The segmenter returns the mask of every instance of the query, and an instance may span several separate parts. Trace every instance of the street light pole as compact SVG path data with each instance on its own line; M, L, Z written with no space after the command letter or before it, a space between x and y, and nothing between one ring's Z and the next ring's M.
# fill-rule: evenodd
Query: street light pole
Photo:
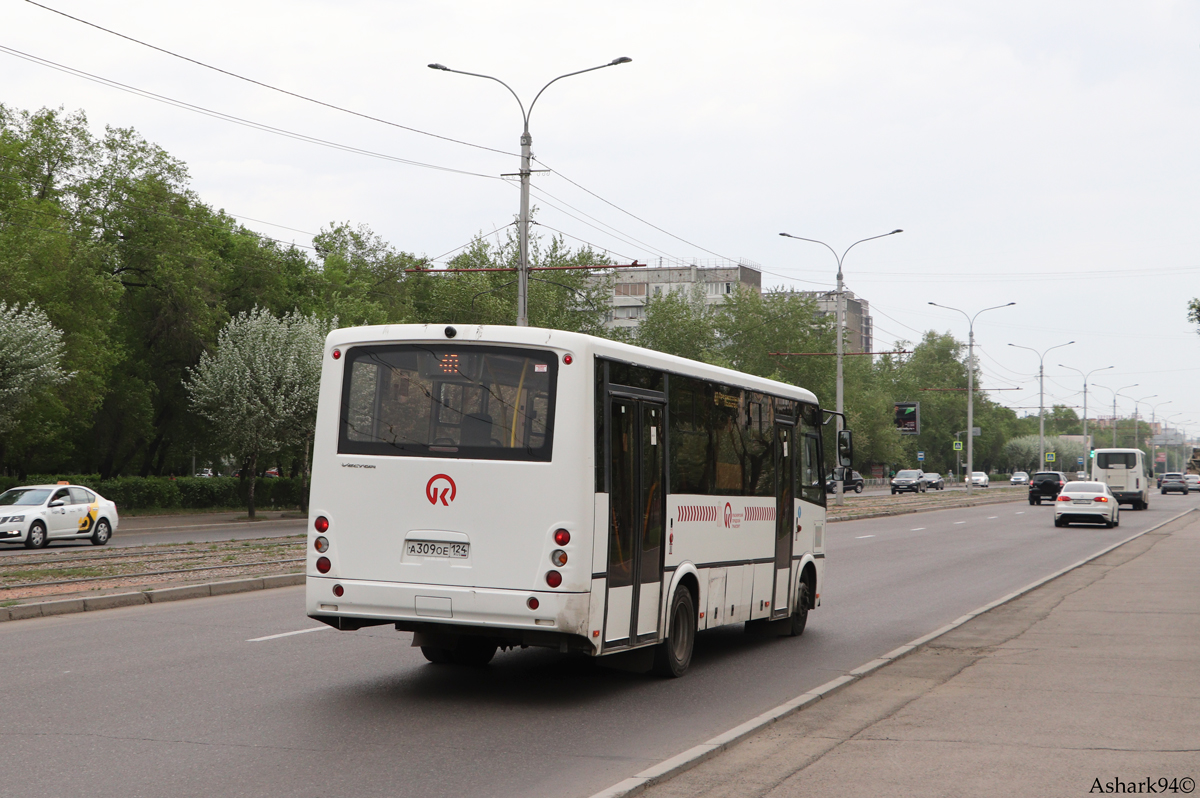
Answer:
M1044 357L1048 352L1075 343L1071 341L1064 344L1053 346L1040 353L1034 348L1008 343L1010 347L1026 349L1039 355L1039 443L1040 449L1039 470L1043 470L1045 465L1044 417Z
M1151 395L1138 400L1134 400L1135 404L1134 418L1135 436L1135 444L1134 448L1140 448L1140 431L1138 419L1138 404L1148 399L1157 397L1157 395Z
M842 430L844 409L843 394L844 388L843 373L843 333L844 329L843 264L844 258L853 247L860 243L901 233L903 229L896 229L886 234L882 234L862 239L853 243L840 255L828 244L822 241L797 236L784 232L778 234L781 236L823 245L833 253L838 264L836 298L836 325L837 329L836 346L836 404L837 414L835 427L838 433ZM835 506L842 506L844 502L843 480L835 480ZM835 466L835 476L841 472L839 467Z
M973 495L973 441L974 435L973 416L974 366L973 349L974 341L973 326L975 318L982 313L991 310L1016 305L1014 302L982 309L971 316L961 309L943 306L931 301L927 303L936 307L954 310L961 313L969 320L969 341L967 369L968 382L967 391L968 396L967 441L967 477L966 481L968 497Z
M532 153L531 148L532 140L529 130L529 121L534 106L541 95L549 86L561 79L617 65L632 62L630 57L619 57L606 64L560 75L547 83L537 92L527 111L516 92L507 84L493 76L452 69L438 63L428 64L429 68L441 71L483 78L497 82L509 90L517 101L523 118L523 130L520 141L521 147L520 186L519 245L517 313L516 326L528 326L529 222L529 195Z
M1113 424L1113 448L1117 448L1117 404L1116 400L1121 391L1134 387L1138 387L1139 384L1133 384L1116 390L1105 386L1097 385L1095 387L1100 387L1113 392L1113 414L1112 418Z
M1063 364L1059 364L1060 367L1079 372L1083 377L1083 408L1084 412L1083 423L1083 435L1085 438L1085 444L1090 453L1091 447L1090 438L1088 435L1088 412L1087 408L1088 380L1091 374L1097 371L1111 369L1115 366L1100 367L1092 370L1086 373L1074 367L1068 367Z

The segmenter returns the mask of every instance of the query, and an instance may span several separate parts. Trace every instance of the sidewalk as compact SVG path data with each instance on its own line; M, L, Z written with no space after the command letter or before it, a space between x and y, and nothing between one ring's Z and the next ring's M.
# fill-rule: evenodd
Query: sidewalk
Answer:
M976 618L838 691L764 728L760 733L693 768L637 794L654 798L832 796L1075 796L1115 793L1190 794L1200 776L1200 514L1191 513Z

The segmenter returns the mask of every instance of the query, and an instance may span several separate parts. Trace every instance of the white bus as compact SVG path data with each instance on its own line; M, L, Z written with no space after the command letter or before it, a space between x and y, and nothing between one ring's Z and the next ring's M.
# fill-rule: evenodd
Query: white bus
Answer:
M695 631L748 622L762 631L799 635L819 601L824 568L825 492L822 478L822 412L814 395L804 389L590 336L544 329L495 326L394 325L340 329L329 334L324 350L310 502L306 603L309 616L345 631L384 623L414 634L414 643L432 663L485 664L499 647L546 646L598 656L653 646L654 671L678 677L689 667Z
M1131 505L1134 510L1147 510L1151 491L1155 486L1155 480L1149 476L1144 453L1140 449L1118 448L1096 449L1092 472L1092 480L1107 484L1119 503Z

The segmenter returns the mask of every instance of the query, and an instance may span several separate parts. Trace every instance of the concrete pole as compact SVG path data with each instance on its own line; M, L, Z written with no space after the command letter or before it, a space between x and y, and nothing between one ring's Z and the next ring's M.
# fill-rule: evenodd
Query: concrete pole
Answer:
M837 325L836 352L836 407L838 415L836 419L836 430L839 435L843 427L844 399L843 342L844 320L843 275L841 258L838 263L836 305ZM841 479L835 481L835 506L844 506L844 483ZM840 473L840 462L835 462L835 474Z
M973 374L974 370L973 349L974 339L972 318L969 327L968 372L968 384L967 389L968 395L967 436L967 460L966 481L968 497L973 495L973 440L974 436L973 413Z
M520 196L518 277L517 304L517 326L528 326L529 230L529 196L531 169L531 136L528 129L528 118L521 139Z

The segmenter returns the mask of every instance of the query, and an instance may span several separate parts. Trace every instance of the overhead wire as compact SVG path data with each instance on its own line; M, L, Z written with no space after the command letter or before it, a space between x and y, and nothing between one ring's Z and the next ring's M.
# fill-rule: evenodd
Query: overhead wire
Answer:
M32 0L25 0L30 4L85 25L164 54L260 87L334 110L417 134L471 147L514 157L520 157L514 153L434 133L398 123L350 109L294 92L251 78L230 71L169 50L163 47L149 43Z
M503 181L501 177L414 160L344 144L268 125L165 96L58 63L5 46L0 44L0 51L31 62L102 85L216 119L287 138L350 153L432 170Z

